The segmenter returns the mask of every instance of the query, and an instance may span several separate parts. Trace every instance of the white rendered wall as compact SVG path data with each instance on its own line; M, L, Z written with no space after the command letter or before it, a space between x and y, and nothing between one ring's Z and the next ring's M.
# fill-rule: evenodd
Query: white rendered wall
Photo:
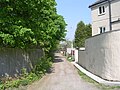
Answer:
M71 54L71 52L72 48L67 48L67 54Z
M78 62L78 50L75 50L75 62Z
M103 78L104 79L116 81L120 81L120 31L111 31L113 32L106 33L96 36L93 37L86 40L86 47L85 45L86 51L86 60L88 61L85 61L84 67L88 70L94 74L99 76Z

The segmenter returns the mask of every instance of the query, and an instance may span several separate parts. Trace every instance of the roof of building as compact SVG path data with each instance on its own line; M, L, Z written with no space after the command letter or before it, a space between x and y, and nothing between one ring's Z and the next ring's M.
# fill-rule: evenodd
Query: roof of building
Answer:
M97 1L88 7L90 8L98 4L108 1L109 0L99 0Z

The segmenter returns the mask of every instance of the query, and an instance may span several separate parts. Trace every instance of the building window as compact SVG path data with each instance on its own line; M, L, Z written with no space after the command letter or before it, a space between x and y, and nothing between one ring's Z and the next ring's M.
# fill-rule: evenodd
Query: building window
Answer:
M99 9L99 15L104 14L105 14L105 6L100 6Z
M106 28L104 27L99 27L100 34L106 32Z

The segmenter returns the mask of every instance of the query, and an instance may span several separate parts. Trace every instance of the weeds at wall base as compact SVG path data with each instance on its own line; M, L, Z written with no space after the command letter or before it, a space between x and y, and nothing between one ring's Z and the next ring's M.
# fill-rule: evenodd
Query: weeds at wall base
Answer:
M8 90L6 89L13 90L9 88L18 88L20 86L25 86L32 83L33 82L40 79L41 77L42 79L43 74L44 76L47 71L52 65L51 58L46 57L42 57L44 58L39 59L33 70L29 73L28 74L25 68L24 68L21 70L22 72L21 76L15 79L8 80L4 81L0 80L0 90Z

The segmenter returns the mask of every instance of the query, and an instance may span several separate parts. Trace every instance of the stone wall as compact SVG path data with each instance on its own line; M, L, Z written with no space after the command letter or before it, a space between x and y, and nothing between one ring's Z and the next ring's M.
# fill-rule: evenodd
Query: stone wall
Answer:
M42 57L43 55L43 51L40 49L31 49L25 50L14 48L0 48L0 76L16 76L14 75L20 74L22 68L26 68L28 72L29 71L33 68L33 67L36 62L37 59Z

